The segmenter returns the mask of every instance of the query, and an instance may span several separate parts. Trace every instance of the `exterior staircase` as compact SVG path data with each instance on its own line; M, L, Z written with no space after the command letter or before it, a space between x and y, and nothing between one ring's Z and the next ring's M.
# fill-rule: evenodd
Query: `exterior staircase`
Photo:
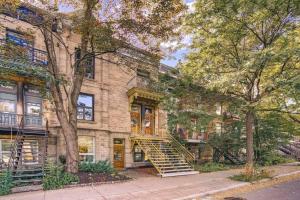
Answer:
M145 154L145 158L149 160L156 169L161 176L164 177L176 176L185 175L198 174L199 172L193 170L192 164L195 159L193 154L192 154L174 138L170 134L169 137L160 139L148 138L140 138L136 137L131 139L133 143L137 144L142 150Z
M11 155L8 167L12 174L14 186L22 186L30 184L41 184L44 173L44 166L47 160L48 130L24 130L23 125L24 121L22 118L16 134L15 141L12 145L11 150ZM38 144L32 144L28 145L28 141L34 136L36 139L37 137L42 138L45 143L43 152L40 152ZM29 151L31 156L38 159L32 163L28 164L24 162L24 158ZM33 151L33 149L37 149L39 151Z
M281 145L279 148L279 150L285 154L294 158L299 161L300 161L300 142L298 141L294 141L290 142L291 143L285 145Z

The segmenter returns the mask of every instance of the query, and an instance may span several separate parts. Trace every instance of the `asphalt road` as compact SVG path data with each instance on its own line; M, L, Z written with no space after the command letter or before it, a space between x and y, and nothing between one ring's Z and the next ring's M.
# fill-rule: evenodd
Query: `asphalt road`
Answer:
M275 185L271 187L258 190L249 192L238 196L249 200L300 200L300 180L296 180L294 181L293 181L277 185Z

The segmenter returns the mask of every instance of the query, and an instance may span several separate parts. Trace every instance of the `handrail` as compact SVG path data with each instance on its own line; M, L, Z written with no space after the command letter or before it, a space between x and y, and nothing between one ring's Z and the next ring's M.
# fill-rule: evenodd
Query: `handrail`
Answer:
M48 64L48 61L47 52L30 46L23 46L16 44L14 44L14 41L8 41L5 39L0 39L0 47L1 45L0 51L0 55L5 57L9 57L15 59L17 58L28 61L40 66L44 66ZM21 51L15 48L16 46L22 48L23 51Z
M180 154L184 155L184 156L189 163L192 164L193 161L195 161L195 156L189 151L179 142L169 133L166 133L171 142L171 144L174 144L175 148Z
M13 113L8 113L0 112L0 127L14 128L18 128L19 125L21 121L21 119L25 120L24 123L24 127L43 127L43 116L42 114L38 116L25 114L25 115ZM23 119L24 118L26 119Z
M15 164L15 160L17 151L17 146L18 148L19 141L22 137L22 134L20 134L24 132L20 131L24 128L24 117L22 117L18 127L18 130L15 138L15 142L11 145L11 156L9 160L8 169L11 169L12 170Z

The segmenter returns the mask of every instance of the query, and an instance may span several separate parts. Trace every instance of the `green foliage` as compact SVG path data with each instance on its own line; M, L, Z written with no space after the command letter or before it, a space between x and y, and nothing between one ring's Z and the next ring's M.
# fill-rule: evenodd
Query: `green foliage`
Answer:
M211 135L208 141L208 144L215 148L219 149L220 151L219 152L215 151L214 150L214 154L213 158L215 162L219 162L221 157L223 157L225 154L229 153L236 156L236 157L240 157L244 153L242 151L246 146L246 142L245 137L242 136L246 133L244 133L243 125L243 121L237 121L225 126L223 131L222 134L211 134Z
M208 172L221 171L230 169L230 167L223 164L221 163L210 162L202 164L194 165L194 169L204 173Z
M85 162L80 163L79 167L79 171L84 172L101 173L108 173L110 174L115 172L115 171L113 167L109 161L105 160L106 161L98 161L97 163Z
M231 176L230 179L238 181L248 182L252 182L257 181L262 179L271 178L270 172L266 170L262 169L262 170L255 169L254 173L250 175L249 175L245 173L241 173L237 175Z
M70 173L64 172L63 167L64 166L53 165L55 164L49 164L47 167L46 173L44 177L43 178L43 189L46 190L50 190L62 188L66 185L68 185L74 182L79 182L79 180L78 176L75 175Z
M2 195L6 195L10 193L11 193L11 189L13 186L13 182L11 173L8 171L4 171L0 173L0 196Z
M59 158L59 162L63 165L67 164L66 163L66 156L64 155L59 155L58 160Z
M263 154L262 155L258 161L257 164L264 166L268 166L280 164L292 162L295 162L295 160L291 158L287 158L277 154L278 153L272 152L267 152Z

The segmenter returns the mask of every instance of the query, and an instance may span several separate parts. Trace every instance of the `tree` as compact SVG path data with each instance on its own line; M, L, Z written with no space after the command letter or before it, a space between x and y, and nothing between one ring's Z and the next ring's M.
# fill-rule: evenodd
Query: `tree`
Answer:
M247 172L252 173L253 169L254 152L253 147L253 136L255 125L255 116L258 108L262 102L269 100L270 96L279 91L284 92L284 88L299 78L299 71L300 67L299 60L299 44L300 40L299 29L299 1L295 0L286 1L284 0L253 0L249 1L237 0L227 1L211 0L207 1L201 0L197 0L195 4L195 12L188 14L184 26L186 33L191 34L192 39L191 50L187 57L187 61L182 66L183 72L194 77L196 81L208 88L213 88L222 93L233 96L244 102L242 109L245 118L245 122L247 141Z
M137 1L127 0L68 0L64 1L55 1L54 5L49 1L35 1L45 8L51 8L49 12L43 14L43 21L38 21L30 20L33 24L43 35L48 57L47 71L50 77L48 81L52 100L55 106L56 114L61 126L66 143L66 157L67 171L75 173L78 171L79 154L78 150L77 127L77 101L86 71L85 67L88 59L94 56L99 56L110 53L115 53L124 48L131 47L131 44L136 44L138 47L151 52L156 62L159 57L159 46L160 42L167 39L174 34L174 30L178 25L182 12L185 8L181 0L169 0L153 1L141 0ZM67 30L80 35L80 54L75 64L73 61L74 57L72 49L69 49L68 45L64 38ZM65 49L69 56L69 67L73 71L69 74L61 74L57 53L57 43ZM60 15L57 11L57 7L63 4L67 4L78 8L70 16ZM63 31L57 31L61 23Z

